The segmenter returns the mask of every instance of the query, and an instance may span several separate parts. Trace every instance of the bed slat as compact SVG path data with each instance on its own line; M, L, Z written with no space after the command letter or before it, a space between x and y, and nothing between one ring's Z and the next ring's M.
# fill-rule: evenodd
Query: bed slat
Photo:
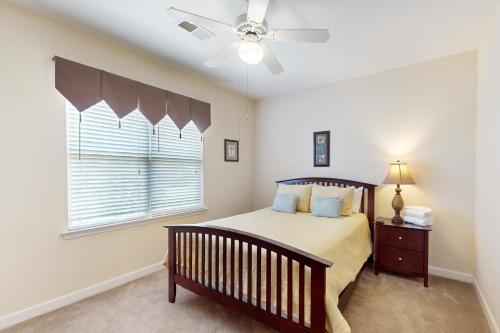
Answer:
M194 233L195 237L195 264L194 264L195 280L198 284L199 282L199 240L198 233Z
M192 274L193 270L192 267L192 260L193 256L192 255L192 238L193 234L192 233L188 233L189 237L189 249L188 254L189 252L188 261L188 266L187 266L189 274L189 279L192 280Z
M219 237L220 236L216 235L215 250L215 273L214 271L215 287L216 291L219 292L219 273L220 272L219 265L219 257L220 253L219 244Z
M176 274L182 275L182 253L181 248L182 238L182 234L180 233L176 233L177 243L177 251L176 256L177 254L177 267Z
M205 286L205 267L206 263L205 258L205 234L201 234L202 238L202 245L201 262L202 260L201 267L201 280L203 285Z
M246 243L248 244L247 253L247 303L252 304L252 246L250 243Z
M281 254L277 253L277 267L276 282L277 280L276 287L276 315L280 317L281 317L281 309L282 303L281 305L282 288L281 281L282 275L282 271Z
M292 259L288 257L287 268L287 317L289 321L292 321L293 317L293 286L292 273Z
M256 286L256 304L258 308L261 308L261 259L261 247L257 245L257 264L256 262L257 267Z
M271 280L272 282L271 275L271 260L272 258L270 249L266 249L266 283L265 287L266 291L266 311L270 312L271 310Z
M186 273L187 257L186 259L187 254L186 250L187 246L186 243L187 239L187 235L186 232L183 232L183 268L183 276L187 277Z
M225 237L222 238L223 254L223 261L222 265L223 283L222 287L223 289L223 294L226 294L227 284L227 238Z
M299 267L299 325L304 325L304 274L304 264L300 262Z
M240 301L243 301L243 242L239 240L238 245L239 243L238 250L238 282L239 292L238 296Z
M230 294L234 299L235 281L235 242L234 238L231 238L231 243L230 262Z
M212 235L210 234L208 234L208 286L211 290L212 288Z

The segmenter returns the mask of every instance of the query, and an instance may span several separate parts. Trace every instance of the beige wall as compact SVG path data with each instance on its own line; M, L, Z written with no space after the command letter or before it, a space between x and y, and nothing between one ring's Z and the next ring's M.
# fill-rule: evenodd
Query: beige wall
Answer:
M489 31L485 37L479 52L478 83L477 125L476 166L476 223L475 242L477 255L476 272L476 279L499 326L500 322L500 218L497 207L498 191L500 187L500 157L499 153L500 143L500 7L498 7L492 21Z
M273 181L280 179L307 176L321 176L350 179L380 184L388 171L388 163L397 159L407 160L417 186L403 186L403 197L406 203L429 206L435 209L435 223L431 237L430 265L472 274L474 267L474 249L473 245L474 213L475 109L476 53L471 52L343 82L303 92L262 100L256 104L255 125L255 176L254 204L256 208L271 205L275 187ZM331 130L331 168L313 168L312 133L321 130ZM391 203L395 186L379 186L376 196L376 215L392 216Z
M204 136L205 154L205 199L209 209L207 214L173 221L179 223L200 221L234 214L269 205L274 193L274 180L302 176L323 176L353 179L380 184L388 169L387 164L398 158L408 161L417 185L403 187L405 203L426 205L435 208L437 221L431 236L431 265L469 273L474 273L474 258L477 251L476 276L495 317L500 321L500 292L496 283L500 276L498 236L500 224L494 210L495 189L499 186L498 130L500 101L497 91L500 84L500 15L497 10L495 22L479 53L477 128L475 111L476 53L468 53L356 79L325 87L256 102L256 116L246 121L242 110L246 101L243 97L108 41L87 35L52 21L0 2L0 143L0 229L0 316L161 261L166 244L166 233L159 223L63 241L60 233L67 227L67 196L64 98L54 89L52 56L56 54L141 81L210 102L212 107L213 124ZM332 166L328 168L312 168L312 131L332 130ZM242 120L240 163L223 163L222 139L238 137L237 127L240 116ZM380 186L377 191L377 215L390 216L393 186ZM477 223L474 246L474 204ZM478 199L474 199L474 175Z
M192 222L249 211L252 207L251 192L243 189L251 188L253 119L243 120L240 163L223 163L223 138L237 138L238 114L245 104L244 98L107 41L89 36L60 24L0 2L0 148L0 317L12 312L161 261L166 247L166 233L159 223L64 241L60 235L67 225L67 169L65 134L65 100L54 88L54 67L51 57L57 55L72 59L150 84L197 98L212 103L212 124L204 136L205 156L205 197L209 213L175 222Z

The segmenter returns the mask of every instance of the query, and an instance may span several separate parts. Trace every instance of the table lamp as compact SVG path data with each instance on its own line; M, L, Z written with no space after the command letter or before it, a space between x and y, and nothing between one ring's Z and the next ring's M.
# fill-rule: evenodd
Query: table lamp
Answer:
M392 207L396 213L392 219L392 223L403 223L404 221L400 214L401 211L404 207L404 202L401 195L401 190L400 185L415 184L415 183L410 174L407 165L407 163L401 162L399 160L394 163L391 163L389 172L386 178L383 183L386 184L393 184L397 185L395 191L396 193L392 201Z

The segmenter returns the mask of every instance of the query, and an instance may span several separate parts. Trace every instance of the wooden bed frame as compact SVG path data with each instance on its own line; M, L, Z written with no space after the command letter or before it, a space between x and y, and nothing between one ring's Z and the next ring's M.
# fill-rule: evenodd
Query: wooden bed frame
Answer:
M237 310L282 332L308 332L317 333L325 331L325 315L326 269L332 266L332 262L288 245L257 235L237 230L215 226L203 225L167 225L168 235L169 302L175 302L177 285ZM361 211L366 214L373 234L374 212L374 190L377 185L348 180L329 178L299 178L277 181L276 184L308 184L315 183L326 186L352 186L364 188L361 207ZM243 273L243 247L246 243L253 251L247 251L246 266L252 268L252 252L256 249L256 297L249 300L238 289L243 287L242 279ZM287 308L282 310L282 271L276 268L275 278L271 276L271 255L276 255L276 266L285 265L287 273ZM305 313L305 270L310 268L311 296L310 326L306 324ZM361 270L354 281L347 286L339 296L339 309L343 310L361 275ZM247 295L252 295L252 269L247 269ZM293 266L298 265L299 282L297 291L293 286ZM272 278L276 279L276 298L273 304L271 294ZM294 313L293 299L296 294L299 302L298 313ZM262 262L265 262L265 281L262 280ZM265 292L261 294L261 282L264 282ZM222 260L220 260L220 248L222 248ZM222 283L218 282L222 271ZM239 245L235 252L235 244ZM264 254L265 261L261 261Z

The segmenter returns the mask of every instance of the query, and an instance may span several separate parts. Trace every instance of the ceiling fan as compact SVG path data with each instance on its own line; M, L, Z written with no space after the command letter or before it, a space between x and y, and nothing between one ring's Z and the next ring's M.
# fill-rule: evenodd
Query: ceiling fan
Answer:
M235 34L242 40L228 45L219 51L205 63L209 67L215 67L221 64L232 55L238 53L239 57L245 62L249 64L256 64L262 61L274 76L283 72L283 68L271 51L262 41L266 39L279 42L297 42L326 43L329 38L329 29L269 29L265 17L270 0L249 0L247 13L241 15L237 18L234 26L229 24L171 7L167 10L174 16L189 22L183 22L191 25L190 29L194 30L201 27L215 36L214 31L218 31Z

